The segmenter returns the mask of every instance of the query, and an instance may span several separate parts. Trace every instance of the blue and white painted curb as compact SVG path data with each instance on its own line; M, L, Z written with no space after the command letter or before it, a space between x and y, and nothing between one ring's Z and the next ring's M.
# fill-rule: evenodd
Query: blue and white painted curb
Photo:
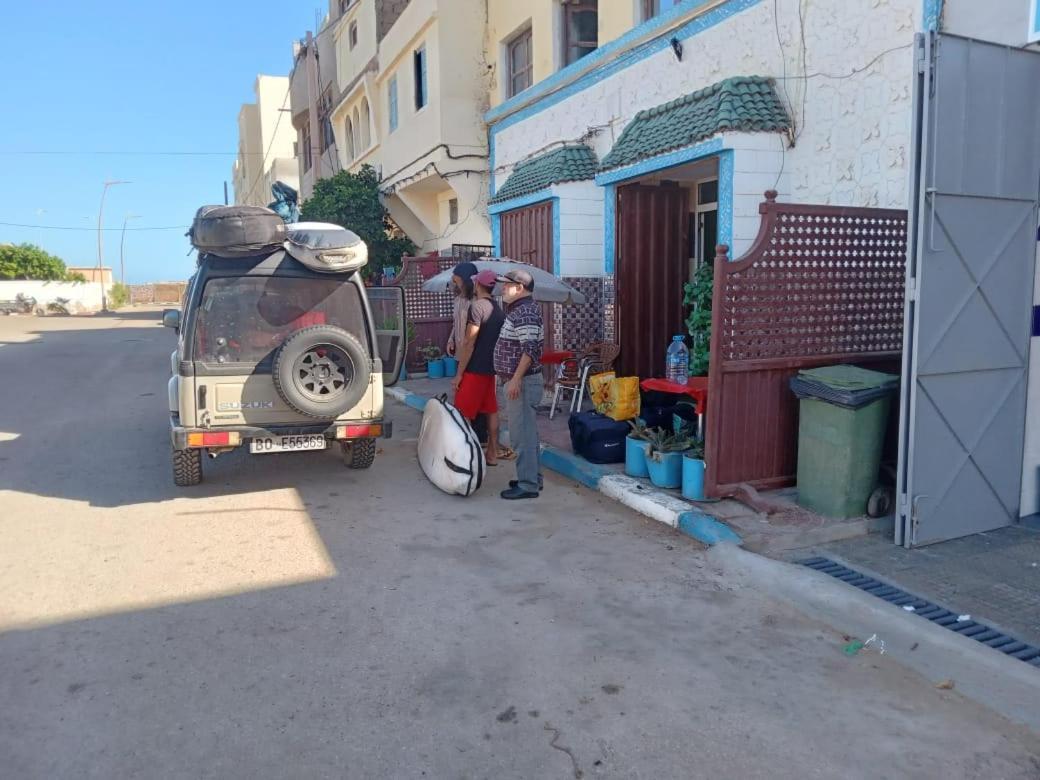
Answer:
M540 459L543 466L617 501L643 515L666 525L707 545L723 543L742 544L741 537L719 520L699 510L695 505L648 485L644 482L618 473L608 468L591 463L573 454L548 445L543 444ZM398 401L421 412L429 399L401 388L392 387L386 389L386 393Z

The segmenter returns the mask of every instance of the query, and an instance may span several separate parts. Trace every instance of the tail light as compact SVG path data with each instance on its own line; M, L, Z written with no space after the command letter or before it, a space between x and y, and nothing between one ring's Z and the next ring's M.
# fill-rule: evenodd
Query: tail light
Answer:
M241 442L241 435L236 432L206 432L202 433L190 433L188 436L188 447L217 447L238 446Z
M344 439L375 438L382 436L382 425L369 425L359 424L355 425L337 426L336 431L336 439Z

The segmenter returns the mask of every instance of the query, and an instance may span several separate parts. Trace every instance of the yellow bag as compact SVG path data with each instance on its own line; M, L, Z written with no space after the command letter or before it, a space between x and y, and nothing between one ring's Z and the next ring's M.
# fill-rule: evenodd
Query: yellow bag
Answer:
M606 414L610 398L610 387L615 378L615 372L611 371L592 375L588 380L590 398L597 412L601 414Z
M636 418L640 412L640 390L638 377L624 377L622 378L614 378L609 384L607 410L603 413L615 421L624 421Z

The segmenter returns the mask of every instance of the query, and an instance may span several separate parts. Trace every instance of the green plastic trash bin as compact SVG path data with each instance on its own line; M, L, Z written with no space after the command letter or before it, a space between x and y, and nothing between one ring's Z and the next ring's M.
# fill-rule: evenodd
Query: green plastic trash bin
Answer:
M869 497L876 485L892 397L898 388L899 377L847 365L837 365L802 371L791 379L790 386L800 400L799 435L797 477L799 504L827 517L846 518L865 514Z

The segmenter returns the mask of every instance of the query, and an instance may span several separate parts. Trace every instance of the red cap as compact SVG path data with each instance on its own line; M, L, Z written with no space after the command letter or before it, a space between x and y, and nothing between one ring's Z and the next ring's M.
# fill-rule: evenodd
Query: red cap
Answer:
M494 271L488 270L482 270L472 277L473 281L489 289L493 289L498 279L498 275Z

